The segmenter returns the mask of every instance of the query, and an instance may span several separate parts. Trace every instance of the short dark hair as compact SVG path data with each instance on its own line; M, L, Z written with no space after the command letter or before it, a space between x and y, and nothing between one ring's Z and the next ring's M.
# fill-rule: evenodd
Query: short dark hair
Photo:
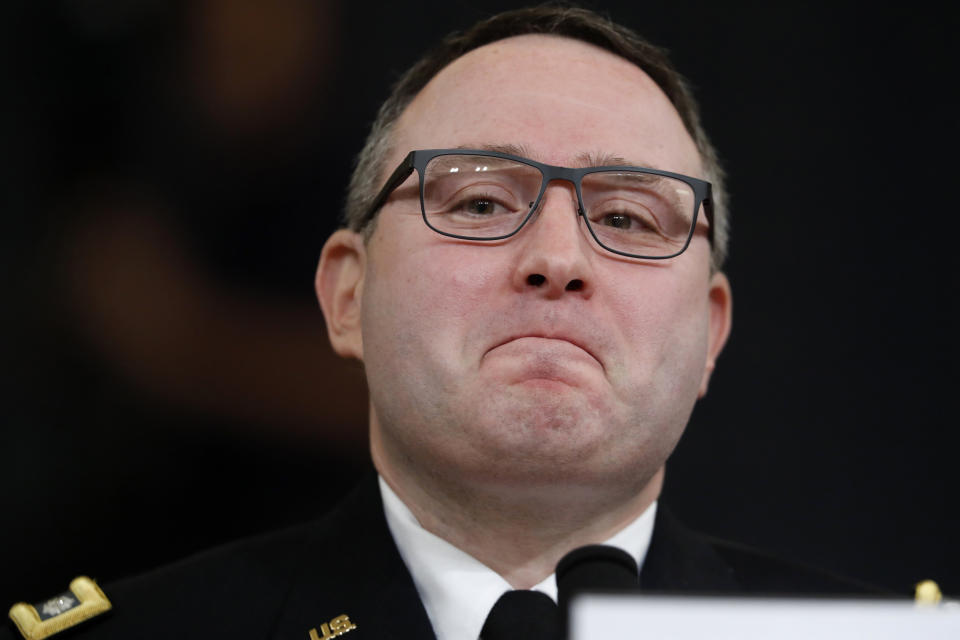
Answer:
M714 269L720 269L726 256L729 233L729 221L724 184L724 172L714 148L701 125L699 109L686 80L671 64L665 50L652 44L633 31L593 11L564 4L548 4L503 12L480 22L463 32L453 32L421 58L397 80L389 97L380 108L364 147L357 159L348 190L344 219L344 225L355 231L372 232L376 220L365 221L365 217L381 185L384 159L391 155L392 132L396 122L413 99L442 69L464 54L490 43L515 36L534 34L555 35L589 43L620 56L638 66L657 84L674 106L700 153L707 179L713 184L713 241L711 262Z

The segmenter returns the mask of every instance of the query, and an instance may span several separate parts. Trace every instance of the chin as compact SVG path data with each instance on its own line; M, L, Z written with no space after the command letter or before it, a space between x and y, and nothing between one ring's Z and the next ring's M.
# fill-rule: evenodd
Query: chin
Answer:
M465 424L472 424L470 436L480 463L511 469L521 473L534 471L540 473L552 471L566 474L616 447L615 421L600 419L604 412L588 403L576 401L545 386L534 393L524 392L521 398L511 397L501 399L476 408L474 415L465 418Z
M582 390L574 388L565 383L546 379L537 379L509 386L504 392L489 397L474 409L473 415L465 419L476 424L485 423L490 429L497 430L503 429L506 433L521 437L549 437L554 434L576 437L596 431L604 416L611 417L612 411L606 403L590 396Z
M497 401L485 403L464 419L476 429L470 436L476 458L472 461L480 473L496 471L497 476L530 482L557 482L568 485L589 485L613 483L642 484L665 462L682 434L684 421L663 416L640 415L603 402L590 402L582 393L552 393L545 386L540 393L506 394Z

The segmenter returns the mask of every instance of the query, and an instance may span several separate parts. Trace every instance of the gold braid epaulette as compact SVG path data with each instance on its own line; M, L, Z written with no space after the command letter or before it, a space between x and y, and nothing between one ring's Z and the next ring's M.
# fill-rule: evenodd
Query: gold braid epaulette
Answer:
M26 640L42 640L105 612L111 609L111 603L93 580L85 576L80 576L71 581L68 591L36 605L21 602L12 606L8 615L14 622Z

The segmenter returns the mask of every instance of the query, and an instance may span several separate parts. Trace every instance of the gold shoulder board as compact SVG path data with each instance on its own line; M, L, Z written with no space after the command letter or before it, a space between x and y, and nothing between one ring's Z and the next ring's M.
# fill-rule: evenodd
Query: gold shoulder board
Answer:
M111 609L111 603L93 580L83 575L72 580L67 591L36 605L20 602L11 607L9 614L26 640L42 640Z

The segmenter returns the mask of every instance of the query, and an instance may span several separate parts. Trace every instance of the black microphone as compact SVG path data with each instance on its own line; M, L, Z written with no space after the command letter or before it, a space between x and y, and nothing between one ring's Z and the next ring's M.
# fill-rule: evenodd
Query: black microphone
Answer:
M570 599L578 592L586 590L627 590L636 589L639 585L639 574L637 564L633 557L622 549L605 545L589 545L572 550L559 561L556 571L556 580L558 588L558 600L562 613L566 616Z

